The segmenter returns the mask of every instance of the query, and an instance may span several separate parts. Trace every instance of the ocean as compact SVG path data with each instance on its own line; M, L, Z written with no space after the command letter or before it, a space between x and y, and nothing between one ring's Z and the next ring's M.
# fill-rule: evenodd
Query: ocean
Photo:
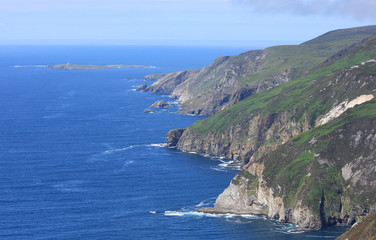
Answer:
M172 128L183 128L203 118L176 114L177 106L175 100L165 95L137 92L134 88L144 83L143 77L148 74L200 68L209 65L217 56L237 54L247 49L185 47L99 46L0 46L0 239L224 239L333 239L345 231L347 227L333 227L326 230L301 233L288 232L296 226L288 224L280 224L261 216L246 216L198 214L193 211L200 208L213 206L215 199L228 185L239 169L227 166L228 160L188 153L164 147L166 133ZM69 70L47 69L44 65L66 63L79 64L129 64L152 65L157 68L133 69ZM143 113L145 109L158 100L171 101L175 107L151 113Z

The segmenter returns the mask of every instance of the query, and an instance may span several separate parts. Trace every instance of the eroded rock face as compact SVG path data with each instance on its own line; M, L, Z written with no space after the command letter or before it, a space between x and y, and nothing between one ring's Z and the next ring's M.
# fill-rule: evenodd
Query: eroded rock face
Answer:
M196 152L202 154L209 154L227 158L236 161L242 165L247 164L256 152L260 156L269 151L286 142L292 137L311 128L310 124L307 121L303 122L297 122L290 118L291 113L284 112L275 115L263 116L260 114L252 116L244 122L236 124L220 134L217 132L209 132L204 134L188 127L177 144L178 149L189 152ZM263 143L267 141L271 142L267 145ZM247 129L243 128L247 125Z
M144 80L149 81L155 81L160 79L166 76L166 74L148 74L150 75L146 75L144 78Z
M179 140L181 136L185 130L186 129L183 128L179 129L173 129L168 132L166 136L167 146L168 147L176 147L176 145Z
M155 113L155 111L151 109L146 109L145 108L144 113Z
M308 139L299 146L290 141L275 151L261 157L254 162L250 162L232 181L228 188L217 198L214 208L210 209L202 209L203 212L220 213L251 214L263 214L279 221L297 224L303 230L312 230L338 224L353 224L360 218L369 213L376 212L376 127L376 119L361 119L344 125L326 136ZM294 178L290 179L293 170L302 184L290 189L287 183L298 184ZM311 161L305 160L300 156L310 156ZM302 161L306 161L305 165L301 165Z
M143 91L141 92L145 91L146 87L147 89L147 84L145 83L141 85L136 88L136 91Z
M294 208L286 208L284 203L283 198L273 196L273 190L265 185L261 176L254 176L244 170L234 178L228 188L221 194L217 198L214 208L205 209L201 209L200 212L217 213L251 214L256 215L265 215L282 223L294 223L300 226L301 230L317 230L323 228L319 217L314 215L307 207L300 205Z
M172 107L172 106L163 100L159 101L158 101L154 103L149 107L153 108L168 108Z
M160 78L150 86L145 89L145 91L153 93L156 93L169 94L179 85L188 79L190 79L196 77L196 76L200 70L186 70L188 71L183 71L175 72L167 74Z
M342 114L348 109L355 107L357 105L362 104L371 100L375 97L371 94L366 94L368 95L362 95L350 101L347 100L335 106L327 113L323 116L318 119L316 126L319 126L328 122L338 117Z

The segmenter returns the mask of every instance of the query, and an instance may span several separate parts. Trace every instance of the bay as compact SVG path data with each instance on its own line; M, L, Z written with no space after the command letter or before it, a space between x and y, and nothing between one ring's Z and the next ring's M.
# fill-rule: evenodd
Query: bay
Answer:
M133 91L137 86L145 82L143 78L146 74L161 73L200 68L210 64L217 56L237 54L247 49L120 46L0 46L0 239L302 239L333 239L346 229L342 227L334 227L324 231L301 233L289 233L293 225L279 224L260 216L208 215L194 213L198 208L213 206L215 199L227 186L239 169L224 167L225 160L186 153L164 147L166 133L171 129L185 127L202 118L176 114L177 106L151 114L142 112L157 100L176 101L167 96ZM78 64L125 64L154 65L156 69L57 70L44 68L49 64L60 64L68 62ZM24 65L34 67L16 67Z

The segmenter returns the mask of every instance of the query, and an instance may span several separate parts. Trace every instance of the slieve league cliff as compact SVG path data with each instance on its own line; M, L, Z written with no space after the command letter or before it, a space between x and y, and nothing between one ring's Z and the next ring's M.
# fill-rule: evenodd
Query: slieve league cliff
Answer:
M353 224L368 214L376 211L376 38L376 25L333 31L301 44L292 46L279 46L247 52L236 56L218 58L209 66L199 70L192 70L166 74L150 86L143 87L142 91L170 94L182 103L179 109L179 113L211 116L184 129L171 130L167 135L167 143L169 147L176 147L181 150L225 157L244 167L234 178L227 189L218 197L213 208L199 210L203 212L218 213L263 214L282 222L296 223L303 230L321 229L327 226L338 224Z

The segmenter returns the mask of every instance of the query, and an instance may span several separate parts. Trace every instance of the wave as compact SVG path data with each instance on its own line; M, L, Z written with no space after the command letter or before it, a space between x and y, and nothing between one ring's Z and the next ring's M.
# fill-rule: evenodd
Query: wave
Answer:
M105 150L105 151L95 154L90 157L89 162L104 161L108 161L111 159L109 159L104 156L109 156L116 153L126 151L134 148L147 147L158 147L163 148L161 147L166 147L166 143L153 143L149 144L144 144L132 145L122 148ZM128 161L124 163L124 166L127 166L134 163L134 161Z
M65 114L63 113L58 113L54 114L43 116L44 119L52 119L59 118Z
M37 68L44 68L48 66L46 65L15 65L12 67L17 68L23 68L25 67L34 68L32 67Z
M103 154L108 154L116 152L120 152L128 150L133 148L144 147L164 147L167 145L164 143L151 143L153 144L148 144L132 145L127 147L116 149L112 149L104 151Z
M227 172L227 169L224 167L210 167L210 169L215 171L222 172Z
M82 192L86 191L82 188L83 182L84 181L75 180L71 180L69 181L65 181L58 184L53 185L53 188L60 192Z
M182 151L182 152L192 154L199 155L206 158L210 158L212 160L216 161L220 161L221 163L216 166L211 167L209 168L215 171L225 172L229 171L227 170L230 169L239 171L242 169L240 165L235 165L233 160L228 160L224 157L219 157L211 155L206 153L202 154L197 152L192 151L190 152L186 151ZM177 148L175 147L168 147L171 148Z
M166 216L177 216L198 217L200 218L205 217L220 218L231 219L236 218L253 219L265 219L264 217L255 215L245 214L239 214L241 215L228 213L223 214L207 213L200 212L194 211L165 211L164 214Z

